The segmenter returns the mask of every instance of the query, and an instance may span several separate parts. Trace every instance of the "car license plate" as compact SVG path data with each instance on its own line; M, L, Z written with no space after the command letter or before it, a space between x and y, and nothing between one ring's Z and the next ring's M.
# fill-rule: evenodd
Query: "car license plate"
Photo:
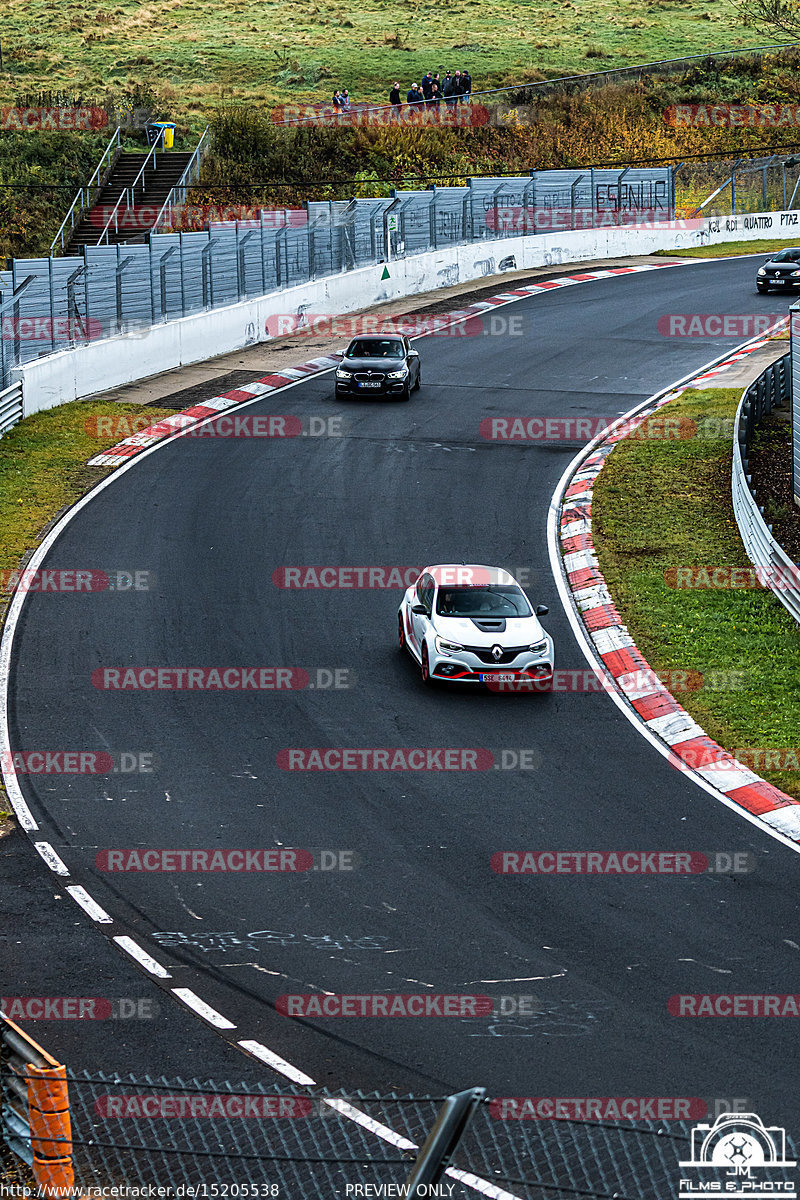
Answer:
M360 382L359 385L360 388L379 388L382 386L380 381L367 381L365 382Z
M490 682L509 683L514 682L518 679L518 675L507 673L493 673L489 674L482 674L479 679L483 682Z

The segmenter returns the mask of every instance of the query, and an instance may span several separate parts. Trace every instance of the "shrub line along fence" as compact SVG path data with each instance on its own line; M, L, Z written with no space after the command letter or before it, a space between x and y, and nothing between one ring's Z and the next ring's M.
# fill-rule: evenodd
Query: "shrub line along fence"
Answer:
M737 524L747 555L760 574L761 581L767 584L794 619L800 623L800 569L772 536L771 527L764 520L764 508L758 504L748 467L748 455L755 427L761 419L776 407L785 408L792 400L792 354L788 353L764 370L744 391L736 412L732 457L732 501Z

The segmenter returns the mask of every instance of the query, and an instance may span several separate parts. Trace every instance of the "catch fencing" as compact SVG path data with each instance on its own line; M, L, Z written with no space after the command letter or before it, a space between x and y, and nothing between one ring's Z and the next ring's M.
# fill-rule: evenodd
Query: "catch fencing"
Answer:
M304 224L276 224L270 213L262 212L259 220L216 222L203 231L151 234L146 244L84 247L80 256L14 260L10 271L0 272L0 386L8 383L11 368L54 352L117 334L143 334L155 324L276 291L317 278L426 251L469 243L562 230L670 219L674 209L673 174L669 167L647 169L546 171L519 178L470 178L466 186L395 192L389 197L306 203Z
M792 617L800 623L800 569L772 536L771 529L764 520L763 507L759 506L748 471L750 443L757 423L776 407L786 407L792 403L792 356L790 352L771 365L745 390L736 413L732 460L732 501L738 528L748 557Z
M794 209L796 201L800 203L800 156L774 154L769 156L711 161L683 162L676 170L675 186L677 215L692 216L731 215Z
M208 1081L126 1076L100 1072L69 1072L71 1145L75 1184L79 1186L138 1185L228 1187L228 1196L344 1197L348 1185L402 1185L408 1180L418 1153L434 1123L447 1096L385 1096L266 1086L262 1083L218 1084ZM498 1101L485 1100L479 1105L441 1182L451 1185L453 1198L493 1197L497 1200L569 1200L590 1196L598 1200L674 1200L682 1172L679 1162L691 1158L691 1129L685 1121L641 1120L502 1119ZM724 1180L723 1170L705 1169L706 1180Z

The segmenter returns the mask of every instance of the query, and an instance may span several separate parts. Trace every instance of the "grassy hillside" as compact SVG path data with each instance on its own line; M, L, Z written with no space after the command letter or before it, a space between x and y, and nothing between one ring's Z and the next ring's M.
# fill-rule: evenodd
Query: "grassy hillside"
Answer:
M766 39L737 23L733 7L708 5L708 0L482 0L407 0L399 5L388 0L364 0L356 6L333 0L302 3L286 0L112 0L5 0L2 35L4 70L0 75L0 104L12 103L16 94L47 86L82 95L100 95L107 87L136 81L156 88L177 117L198 123L207 107L224 96L273 104L285 99L327 96L334 86L347 86L355 100L381 98L396 77L407 85L428 69L469 67L478 86L494 85L542 73L581 72L671 57L760 44Z
M296 205L304 199L387 194L392 186L412 188L414 181L462 184L469 174L513 172L652 158L685 162L677 176L677 204L689 212L725 180L731 170L724 157L743 158L767 144L793 150L800 144L797 126L778 128L674 128L664 121L664 111L678 102L726 100L737 103L800 104L800 78L795 55L758 64L752 59L732 61L722 72L704 62L680 74L547 95L526 106L524 92L507 97L508 111L497 113L486 127L456 129L402 128L275 127L265 106L224 104L214 112L215 153L204 166L203 185L193 193L193 202L260 202L267 206ZM741 177L736 185L740 209L761 207L761 175ZM782 207L782 176L778 170L768 175L768 205ZM717 151L723 156L720 162L694 161ZM730 190L720 196L721 211L729 212ZM787 171L789 195L799 169ZM327 180L359 181L332 185Z

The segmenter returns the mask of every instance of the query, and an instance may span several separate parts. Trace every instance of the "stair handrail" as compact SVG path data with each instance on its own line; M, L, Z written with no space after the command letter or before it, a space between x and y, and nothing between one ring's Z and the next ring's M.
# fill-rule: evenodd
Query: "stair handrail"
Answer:
M119 147L121 143L121 128L118 124L96 168L87 184L81 187L73 200L71 206L50 246L50 255L53 256L56 243L60 242L62 252L65 244L64 231L69 220L70 223L70 234L74 230L76 205L80 202L79 212L90 205L89 195L96 181L99 177L105 161L115 146ZM86 197L85 205L83 202L84 192Z
M204 157L210 148L209 124L204 130L193 153L180 178L170 191L159 213L149 231L156 232L164 226L171 224L172 213L173 207L178 207L185 202L185 193L199 175L200 166ZM182 193L180 201L178 199L179 193Z
M130 198L128 207L133 208L135 201L135 191L140 179L146 170L151 158L153 158L154 169L157 169L157 157L156 152L159 147L161 136L155 141L139 171L132 185L123 189L97 241L97 245L108 244L110 226L113 221L115 232L118 232L118 211L121 203L126 196Z

